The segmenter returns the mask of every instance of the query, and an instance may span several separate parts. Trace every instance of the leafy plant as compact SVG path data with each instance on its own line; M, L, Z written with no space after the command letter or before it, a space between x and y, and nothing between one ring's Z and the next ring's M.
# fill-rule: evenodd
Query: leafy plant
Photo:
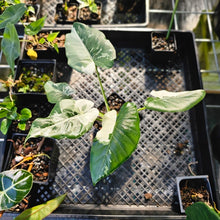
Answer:
M187 220L220 220L220 212L212 207L203 202L197 202L193 204L186 209Z
M19 203L27 196L31 189L33 184L33 178L32 174L28 171L21 169L16 169L14 170L8 170L1 173L0 174L0 211L1 213L11 208ZM44 218L54 211L62 202L67 194L65 194L58 197L48 201L45 203L31 208L24 211L18 216L15 218L16 220L23 219L21 220L28 219L39 219L39 220Z
M89 7L90 11L97 14L98 12L98 8L96 2L95 4L95 0L77 0L80 5L79 4L79 8Z
M94 185L100 180L110 174L129 158L132 153L136 148L140 137L139 112L146 109L150 109L158 111L175 112L184 111L188 110L194 106L204 98L205 94L205 90L199 90L179 92L175 93L166 91L151 91L152 97L147 98L143 107L137 108L134 103L128 102L123 105L118 114L115 110L110 111L101 79L98 67L109 68L113 66L116 53L114 48L110 41L106 39L103 33L95 29L76 22L73 26L71 33L67 34L65 46L69 65L73 68L80 72L91 74L95 72L100 85L100 89L102 94L107 111L104 115L99 113L98 109L94 108L94 103L88 100L82 99L76 100L72 100L71 95L72 91L67 84L55 84L49 81L45 85L45 89L49 101L56 103L48 118L39 118L34 121L28 134L26 140L32 137L44 136L53 137L58 139L66 137L69 138L78 138L90 130L98 115L102 121L102 128L97 134L93 142L90 155L90 166L92 181ZM66 93L61 95L64 91Z
M2 118L1 125L0 129L3 134L6 134L13 120L19 121L18 122L18 128L22 130L25 130L27 120L32 117L32 114L29 108L24 108L18 113L16 105L14 100L12 96L12 88L16 83L10 76L7 81L0 80L0 82L5 84L8 88L9 86L9 96L5 98L4 99L0 104L0 118Z

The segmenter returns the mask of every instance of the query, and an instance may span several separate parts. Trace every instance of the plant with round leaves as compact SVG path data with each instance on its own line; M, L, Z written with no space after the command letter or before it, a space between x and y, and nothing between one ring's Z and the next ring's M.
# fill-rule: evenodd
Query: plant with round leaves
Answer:
M103 178L109 175L131 156L132 152L136 149L140 136L140 121L138 112L142 110L149 109L159 111L173 112L186 111L190 109L203 99L205 95L205 91L201 90L177 92L159 91L152 91L151 97L148 97L143 107L138 109L134 103L129 102L124 104L121 108L118 114L115 110L110 111L101 79L98 67L105 68L111 68L114 64L114 60L117 56L114 48L110 41L106 39L104 34L98 30L87 26L81 23L75 22L70 33L66 35L66 40L65 47L69 65L74 69L80 72L88 74L96 73L100 86L107 112L105 115L99 113L97 109L93 108L94 103L87 100L74 100L68 95L69 87L68 85L57 86L51 82L45 83L45 89L49 101L56 102L55 107L47 118L36 119L33 123L27 138L41 136L45 136L59 138L76 138L80 137L86 132L90 130L98 115L102 121L102 128L97 134L93 141L90 156L90 169L92 180L94 185ZM59 99L56 100L56 94L59 89ZM64 90L65 94L61 95Z

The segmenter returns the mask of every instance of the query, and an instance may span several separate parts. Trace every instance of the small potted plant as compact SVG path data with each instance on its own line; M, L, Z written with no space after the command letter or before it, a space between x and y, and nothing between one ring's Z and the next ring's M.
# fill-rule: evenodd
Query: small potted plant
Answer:
M69 1L65 0L64 3L58 3L56 7L56 12L54 20L55 20L57 24L71 24L77 20L78 16L78 3L75 1Z
M101 2L95 2L95 0L77 0L79 4L78 20L83 23L90 24L96 24L100 23L101 17L102 6Z
M56 145L54 140L50 138L40 138L42 137L31 139L25 144L24 143L27 134L13 133L11 138L7 137L7 143L5 151L5 159L4 163L3 170L18 169L23 169L28 171L33 174L33 179L34 183L41 184L48 184L50 179L51 181L55 177L57 161L59 155L59 151Z
M185 210L191 205L196 202L204 202L208 204L213 206L213 199L211 187L209 180L207 175L200 175L196 176L188 176L178 177L176 178L177 184L177 189L179 201L180 209L181 213L185 213Z
M55 82L56 80L55 67L56 69L56 60L53 59L49 60L45 60L39 59L41 60L19 60L17 66L15 77L16 84L14 85L13 90L14 93L44 93L44 85L47 81L51 80Z
M171 33L171 29L173 24L174 16L175 15L179 0L176 0L169 26L168 31L164 31L156 32L158 31L153 31L151 35L151 41L152 57L153 59L156 57L166 63L167 62L169 61L171 57L173 57L177 56L177 45L175 33Z

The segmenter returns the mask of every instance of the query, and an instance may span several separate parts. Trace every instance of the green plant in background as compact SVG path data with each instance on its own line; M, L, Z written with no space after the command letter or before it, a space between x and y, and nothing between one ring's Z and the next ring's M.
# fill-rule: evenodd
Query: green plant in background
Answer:
M79 4L79 9L86 7L89 7L90 11L97 14L98 12L98 8L96 2L95 4L95 0L77 0L77 1L80 5Z
M0 29L4 29L3 38L1 43L1 47L3 52L10 67L12 72L12 75L14 75L15 60L20 56L20 43L17 31L15 27L15 25L22 17L27 9L27 7L22 3L14 5L13 5L7 8L6 9L2 15L0 15ZM46 19L46 17L43 17L32 23L25 25L24 31L26 35L33 36L32 40L33 46L36 44L45 44L55 48L55 49L58 53L58 48L56 44L52 43L58 34L58 32L49 34L46 39L40 39L38 40L36 36L40 31L43 27ZM32 52L31 50L30 55L33 59L37 59L37 54Z
M190 220L220 220L220 212L212 207L203 202L197 202L187 207L186 211L187 218L185 219Z
M7 80L8 81L4 81L0 79L0 82L6 85L9 89L9 96L5 98L4 99L0 104L0 119L4 119L1 122L1 126L0 128L1 132L5 135L7 132L13 120L19 121L18 122L18 128L22 130L25 130L27 120L32 117L32 114L30 109L26 108L21 109L20 113L18 113L18 108L17 110L16 104L12 95L12 88L16 83L12 78L10 75Z
M99 113L98 109L94 108L94 103L86 99L73 100L70 94L73 92L67 83L55 84L50 81L45 84L45 89L49 102L56 104L50 114L47 118L39 118L34 121L28 134L26 140L32 137L45 136L60 139L65 137L70 138L78 138L90 130L98 116L102 122L102 129L98 131L92 145L90 157L90 168L92 180L94 185L100 180L110 174L129 158L132 153L136 148L140 137L140 125L139 112L146 109L168 112L176 112L185 111L190 109L204 98L205 94L205 90L184 91L184 92L152 91L151 93L152 97L147 98L143 107L139 108L132 102L128 102L123 105L118 114L115 110L110 110L102 83L98 67L105 68L111 68L114 64L114 60L117 56L114 48L110 41L106 39L104 34L96 29L92 28L80 23L76 22L73 26L71 33L67 34L65 46L69 65L76 70L83 73L91 74L96 73L107 111L104 115Z

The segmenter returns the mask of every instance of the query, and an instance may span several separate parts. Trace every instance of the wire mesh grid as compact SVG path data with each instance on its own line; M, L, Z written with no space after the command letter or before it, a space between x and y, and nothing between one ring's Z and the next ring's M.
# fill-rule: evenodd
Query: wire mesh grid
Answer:
M95 205L100 204L113 205L157 206L161 207L164 206L171 207L174 201L175 189L175 176L190 174L188 168L188 164L195 160L194 149L189 115L188 112L180 113L161 113L148 110L141 113L141 137L137 149L127 161L112 174L100 182L95 186L92 185L89 167L89 158L92 141L95 129L85 135L79 139L73 140L65 139L57 141L60 151L59 161L55 181L51 184L53 194L58 194L67 193L67 197L64 202L63 206L71 204L81 206L91 204ZM183 67L181 61L169 65L169 69L164 66L159 67L152 64L147 58L146 51L142 49L121 48L117 50L117 60L113 68L106 70L101 69L101 76L107 95L116 92L126 101L132 101L139 107L143 107L143 104L152 89L167 89L181 91L185 89ZM95 75L81 74L73 70L69 83L76 91L75 98L85 98L95 102L97 108L103 101L99 88L98 81ZM187 145L181 154L176 154L176 147L178 143L183 143L187 141ZM41 188L38 192L41 198L48 197L47 188ZM145 193L151 193L154 198L148 201L145 198ZM64 64L60 65L65 69Z

